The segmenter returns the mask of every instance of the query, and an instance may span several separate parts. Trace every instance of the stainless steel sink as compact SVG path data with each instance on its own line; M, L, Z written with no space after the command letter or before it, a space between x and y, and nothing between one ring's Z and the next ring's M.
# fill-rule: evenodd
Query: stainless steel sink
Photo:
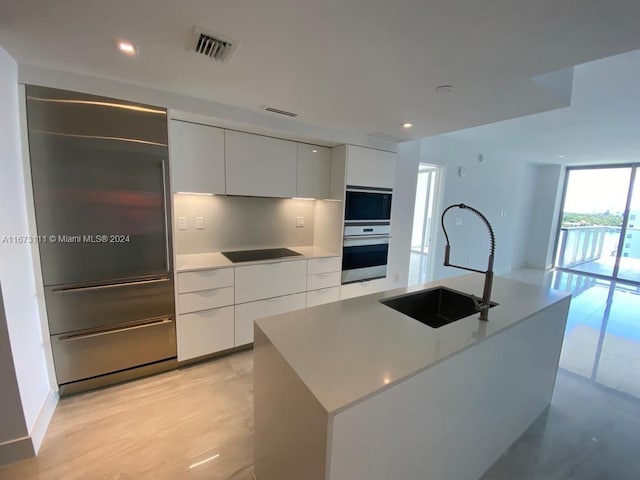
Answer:
M438 328L479 312L479 300L472 295L457 291L444 287L434 288L391 298L380 300L381 303L414 319L433 328ZM491 302L490 307L495 307L497 303Z

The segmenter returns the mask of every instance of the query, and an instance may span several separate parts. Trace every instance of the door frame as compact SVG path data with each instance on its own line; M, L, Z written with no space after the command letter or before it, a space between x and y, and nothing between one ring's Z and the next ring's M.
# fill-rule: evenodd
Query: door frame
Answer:
M421 167L427 167L435 177L433 184L432 216L428 231L431 233L428 243L428 254L422 253L423 247L419 252L412 249L410 244L409 256L415 253L421 255L427 255L426 261L426 265L423 269L425 273L425 281L430 281L433 277L433 273L435 265L433 256L437 247L437 235L434 234L438 224L438 218L437 213L442 202L442 198L444 175L444 166L426 162L418 162L418 173L416 176L416 199L417 197L417 182ZM425 208L425 214L423 220L422 240L425 238L425 227L427 224L427 208ZM428 200L431 189L430 186L427 191L427 200L425 200L425 207L428 206ZM415 198L414 200L414 214L412 220L412 226L415 219ZM411 235L411 240L413 240L413 235Z

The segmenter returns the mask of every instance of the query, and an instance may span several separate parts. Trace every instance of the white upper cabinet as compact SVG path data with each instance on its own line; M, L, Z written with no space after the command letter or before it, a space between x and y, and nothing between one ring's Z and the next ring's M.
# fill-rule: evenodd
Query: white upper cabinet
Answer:
M394 178L396 157L395 153L349 145L347 147L346 185L393 188L394 183Z
M173 192L191 192L225 194L225 160L224 129L176 120L170 120L170 139L169 144L172 168Z
M331 172L331 150L326 147L298 143L297 148L297 187L296 196L298 197L322 199L329 198L329 192Z
M226 172L226 194L239 195L273 197L296 197L297 146L296 142L240 132L225 130Z

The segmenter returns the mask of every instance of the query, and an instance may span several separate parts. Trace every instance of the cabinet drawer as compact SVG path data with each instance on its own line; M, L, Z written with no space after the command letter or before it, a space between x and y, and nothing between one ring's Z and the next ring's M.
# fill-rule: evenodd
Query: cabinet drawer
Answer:
M282 262L236 267L235 276L235 303L241 303L302 292L306 290L307 260L295 260Z
M180 314L232 305L234 302L234 287L226 287L222 288L181 294L178 295L178 312Z
M59 384L76 381L123 370L175 357L176 353L176 337L175 324L171 316L142 323L130 323L113 327L109 330L84 333L52 335L51 345L55 366L57 380Z
M178 360L181 361L225 350L234 346L234 306L229 306L221 308L201 311L178 316L177 327L178 349Z
M307 292L306 297L306 303L307 307L310 307L327 303L337 301L340 299L340 287L331 287Z
M221 269L216 269L178 273L177 276L177 285L178 293L185 293L203 290L232 286L234 283L234 268L223 268Z
M332 272L341 272L341 257L327 257L325 258L316 258L308 260L308 275L323 273Z
M306 293L297 294L279 297L253 302L243 304L235 306L235 346L242 345L253 342L253 321L259 318L305 308L306 300Z
M328 273L321 273L313 275L309 275L307 278L307 290L314 290L326 288L335 286L339 286L341 281L341 272L332 272Z
M345 299L379 292L388 288L387 283L388 285L387 277L382 279L378 279L353 283L341 286L341 299Z

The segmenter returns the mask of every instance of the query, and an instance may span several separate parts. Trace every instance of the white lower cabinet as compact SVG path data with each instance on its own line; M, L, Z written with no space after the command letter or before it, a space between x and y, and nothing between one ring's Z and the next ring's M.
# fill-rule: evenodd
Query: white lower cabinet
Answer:
M178 360L182 361L235 347L234 305L221 308L206 310L180 315L177 324L178 352Z
M177 295L177 326L178 360L181 361L218 352L237 346L253 343L253 323L255 319L340 300L341 261L339 256L298 260L292 260L178 273L176 285Z
M235 345L238 346L253 342L253 323L256 319L268 316L305 308L306 302L306 293L300 293L289 295L261 300L242 304L235 305Z
M340 287L338 286L333 287L310 291L306 292L306 306L309 307L320 305L340 300Z

